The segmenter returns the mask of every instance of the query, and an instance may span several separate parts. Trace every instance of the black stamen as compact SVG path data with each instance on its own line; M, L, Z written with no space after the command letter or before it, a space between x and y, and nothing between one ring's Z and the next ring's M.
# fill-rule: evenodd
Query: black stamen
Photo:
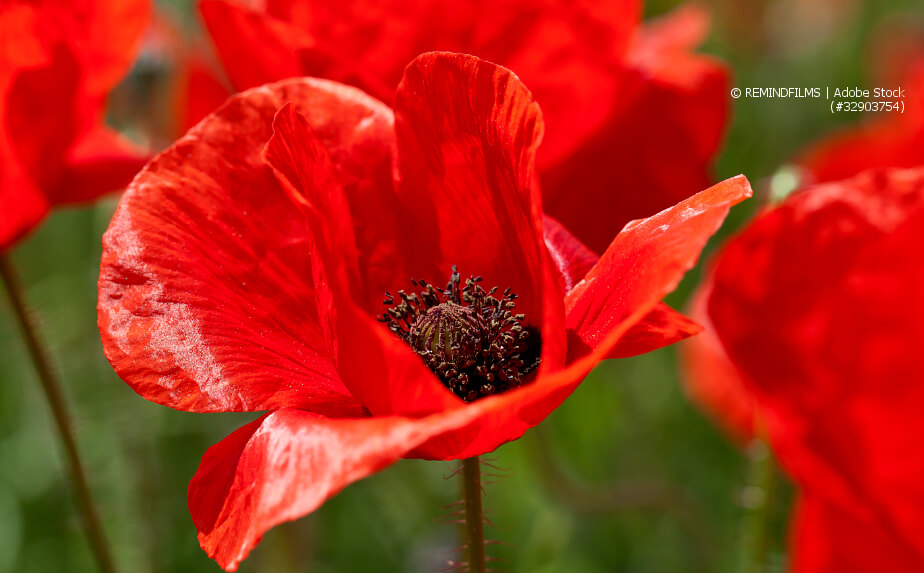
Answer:
M410 279L418 292L409 294L399 289L397 298L389 292L385 292L385 313L378 319L415 350L448 388L465 401L472 401L491 394L500 393L523 384L526 376L538 366L541 342L538 329L524 326L525 314L512 314L517 296L507 287L500 299L494 297L498 287L486 291L479 285L484 279L480 276L470 276L463 285L457 267L453 264L451 276L444 290L437 289L422 279Z

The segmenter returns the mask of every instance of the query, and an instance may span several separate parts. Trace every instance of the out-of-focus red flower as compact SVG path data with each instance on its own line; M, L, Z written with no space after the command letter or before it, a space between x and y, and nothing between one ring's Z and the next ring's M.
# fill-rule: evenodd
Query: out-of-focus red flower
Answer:
M0 251L5 250L39 224L52 206L89 201L103 193L125 186L148 158L102 124L106 94L128 70L148 19L149 0L112 1L108 0L73 0L65 2L39 2L11 1L0 4Z
M689 6L641 27L639 0L523 1L429 2L421 0L267 1L263 10L248 9L230 0L203 0L200 10L228 75L238 90L289 77L308 76L326 78L357 86L390 105L405 64L423 51L444 50L469 53L511 68L530 87L543 111L549 139L538 154L538 169L542 178L545 208L596 253L604 252L616 229L633 219L646 217L672 205L709 185L711 160L720 143L727 115L727 69L714 58L690 52L706 37L710 18L698 7Z
M271 411L208 450L190 487L188 501L202 547L226 569L234 569L269 527L312 511L344 486L402 458L453 459L480 455L520 436L558 406L600 359L644 352L686 337L699 327L658 301L675 287L732 205L751 194L744 177L730 179L650 218L628 224L599 258L542 211L534 164L544 124L531 94L510 71L470 56L430 52L410 63L391 108L353 87L318 79L292 79L239 93L144 169L127 191L106 234L100 279L99 320L105 352L119 375L141 395L156 402L189 411Z
M924 32L920 30L897 30L890 25L886 37L875 43L877 48L873 61L876 72L876 83L868 89L904 90L903 99L869 97L872 101L904 102L904 113L885 111L854 128L845 130L812 146L796 160L806 170L810 181L821 182L843 179L872 168L900 167L907 168L924 165Z
M793 530L796 572L924 571L924 543L918 533L924 529L924 458L919 447L924 437L924 418L919 414L924 400L924 363L918 354L924 345L924 261L918 253L924 241L924 169L870 171L848 180L814 186L791 195L783 204L760 215L741 235L731 241L718 256L705 296L715 337L698 340L698 345L721 341L721 348L711 348L715 361L694 360L687 372L695 396L706 396L706 407L745 437L758 416L778 458L803 491ZM714 387L723 386L725 395L743 397L744 401L710 399L721 393Z

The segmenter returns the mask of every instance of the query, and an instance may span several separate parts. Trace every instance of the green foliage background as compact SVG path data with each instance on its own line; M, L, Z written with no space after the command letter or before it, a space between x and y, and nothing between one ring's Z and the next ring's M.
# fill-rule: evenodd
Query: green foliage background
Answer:
M633 359L607 362L594 371L568 401L537 429L488 456L504 476L487 488L486 511L493 524L491 554L506 560L497 567L509 572L629 573L740 572L739 556L747 510L740 502L748 477L747 459L687 402L680 384L674 348L669 348ZM100 239L118 199L107 199L93 207L56 213L12 255L66 388L90 478L121 570L141 573L219 571L200 549L186 507L186 487L205 449L257 414L185 414L143 400L115 376L102 354L95 313ZM350 487L314 514L271 531L240 570L245 572L440 571L459 543L455 526L439 522L459 495L459 479L445 479L456 468L450 463L406 461ZM95 571L76 515L49 416L5 296L0 300L0 572ZM738 87L874 86L867 57L870 38L897 19L924 19L919 0L872 1L772 0L745 2L715 0L714 32L704 49L731 63ZM824 100L739 100L717 170L717 179L744 172L759 191L756 199L734 210L722 237L743 223L767 195L768 180L799 148L842 124L864 119L859 115L831 115ZM786 521L793 498L790 486L780 485L771 500L768 572L784 570ZM805 26L796 5L810 5L834 26ZM699 277L694 270L668 302L681 308ZM194 25L190 2L164 2ZM669 11L677 2L662 0L647 5L649 16ZM127 82L126 90L142 89L146 72L140 69ZM742 19L742 5L764 10L764 18Z

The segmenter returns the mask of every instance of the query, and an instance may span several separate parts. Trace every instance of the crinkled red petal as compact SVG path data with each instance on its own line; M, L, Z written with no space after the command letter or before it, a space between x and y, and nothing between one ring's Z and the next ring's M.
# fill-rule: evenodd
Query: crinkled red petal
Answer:
M314 110L317 117L337 117L339 109L348 114L355 102L343 102L323 89L325 82L294 80L237 95L154 161L136 179L125 196L104 238L99 310L104 349L117 372L144 397L177 408L198 411L255 410L294 407L340 416L359 413L361 407L341 383L321 329L314 295L309 235L302 212L282 189L260 155L272 132L272 118L286 101ZM333 121L324 135L329 140L347 141L356 134L338 131ZM349 149L338 142L343 158Z
M471 56L449 53L431 53L422 55L408 65L396 97L396 130L399 168L398 201L415 243L406 250L408 264L414 264L416 277L439 284L455 264L463 275L482 276L486 287L509 288L518 295L516 311L525 315L525 325L539 329L542 347L540 373L563 366L566 352L563 323L562 293L556 271L544 243L541 202L535 174L535 154L543 133L540 111L526 88L510 70Z
M650 218L629 224L612 242L602 257L578 285L566 295L567 328L572 334L569 344L569 356L578 356L599 345L611 331L632 315L640 303L655 292L659 300L674 289L686 271L694 266L709 237L719 228L731 206L752 195L750 185L742 175L718 184Z
M267 415L239 429L207 451L188 489L188 504L203 549L226 570L234 571L267 530L279 524L308 514L349 484L387 467L435 432L445 431L456 419L382 417L350 419L332 419L297 410L283 409Z
M338 373L352 393L374 414L418 415L461 406L460 402L440 384L418 356L403 342L357 307L350 292L356 280L358 259L351 215L343 188L331 179L333 171L327 152L310 127L307 120L288 104L277 113L273 124L274 134L265 148L264 159L287 189L304 208L311 237L312 263L321 324L327 334Z
M632 327L613 350L610 358L622 358L645 353L674 343L697 333L702 329L697 323L675 311L661 302L652 312ZM576 286L596 263L599 258L559 223L549 216L545 216L543 221L545 242L554 263L561 277L561 283L566 294ZM580 344L571 351L578 354L587 350Z
M563 225L553 218L547 215L543 219L544 240L552 260L560 275L563 292L568 293L579 283L598 260L599 256L593 252L575 237Z
M643 354L665 347L701 333L703 328L699 323L677 311L664 303L659 303L654 310L634 325L620 341L607 358L626 358Z
M398 201L415 239L414 250L406 253L417 277L439 285L447 279L453 264L462 274L483 276L486 287L510 288L520 297L516 307L535 325L543 315L543 277L547 256L542 233L541 210L535 185L535 153L542 136L542 121L539 109L528 90L510 71L474 57L449 53L423 54L408 66L396 97L396 127L400 181ZM406 287L406 277L397 277L394 289Z

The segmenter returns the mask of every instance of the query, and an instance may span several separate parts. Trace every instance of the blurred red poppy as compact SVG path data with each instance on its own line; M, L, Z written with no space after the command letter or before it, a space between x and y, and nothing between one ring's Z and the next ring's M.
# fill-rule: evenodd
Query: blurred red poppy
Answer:
M924 169L871 171L848 180L811 187L791 195L783 204L764 213L720 252L704 295L718 348L707 348L714 360L688 360L688 376L694 395L705 399L705 405L740 437L752 433L758 417L782 465L800 486L803 496L796 514L794 547L796 572L920 571L924 566L924 544L917 533L924 529L924 457L918 454L924 431L920 409L924 399L924 365L917 355L924 344L924 301L924 265L918 252L924 241ZM686 353L688 357L711 340L700 337Z
M714 58L690 52L706 37L710 20L703 10L690 6L640 27L638 0L564 2L560 0L541 2L518 0L463 2L429 2L418 0L303 2L276 0L265 3L265 10L248 9L230 0L203 0L200 10L228 75L238 90L290 77L313 76L354 85L390 105L405 64L423 51L444 50L468 53L511 68L529 86L542 107L549 138L536 157L542 179L545 208L597 254L606 249L616 229L633 219L649 216L684 199L711 184L710 165L720 143L727 116L727 69Z
M0 251L7 249L39 224L52 206L90 201L103 193L124 187L149 158L102 124L106 95L129 68L148 20L149 0L112 1L106 0L72 0L67 2L5 2L0 7L0 172Z
M808 171L809 181L818 182L833 181L846 178L871 168L899 167L908 168L924 165L924 32L920 29L902 29L893 23L884 31L885 37L873 42L876 48L872 67L876 72L875 83L869 90L883 89L894 95L900 90L901 96L881 97L869 97L870 102L885 101L904 104L903 111L883 111L853 128L847 129L811 146L796 160Z
M539 107L512 72L471 56L429 52L409 64L393 109L352 87L317 79L290 79L236 95L143 170L126 193L105 237L100 281L99 320L105 351L118 374L145 398L179 409L199 412L271 410L207 451L187 497L203 548L224 567L233 570L270 526L307 514L346 485L401 458L454 459L479 455L517 438L556 408L600 359L646 352L694 333L699 327L658 301L675 287L732 205L751 194L744 177L730 179L652 217L626 226L599 259L542 210L533 162L544 129Z

